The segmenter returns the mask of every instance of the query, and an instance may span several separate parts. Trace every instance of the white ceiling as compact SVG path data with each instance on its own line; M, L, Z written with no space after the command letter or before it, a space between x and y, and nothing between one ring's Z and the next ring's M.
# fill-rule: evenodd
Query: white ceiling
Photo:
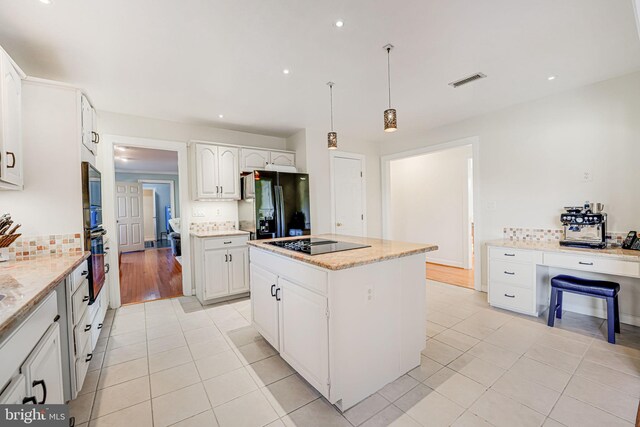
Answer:
M134 147L128 147L116 146L114 151L115 159L115 168L116 172L142 173L178 174L178 157L177 152Z
M349 137L380 142L418 133L422 130L640 69L640 45L632 0L395 0L252 0L234 1L212 0L55 0L48 6L37 0L3 0L0 4L0 42L29 75L55 79L79 85L88 91L97 109L283 136L305 127L329 127L329 105L327 81L337 82L334 90L336 130ZM386 55L381 46L391 42L397 47L392 53L393 105L397 108L399 131L393 134L382 133L382 113L386 106ZM484 72L488 78L462 88L452 89L446 83L476 72ZM332 25L338 17L346 23L340 30ZM547 81L548 75L558 75L555 81ZM284 67L292 71L284 76Z

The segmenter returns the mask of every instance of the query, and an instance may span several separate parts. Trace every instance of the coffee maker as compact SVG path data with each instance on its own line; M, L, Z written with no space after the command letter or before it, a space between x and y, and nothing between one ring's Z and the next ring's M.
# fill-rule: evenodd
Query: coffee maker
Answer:
M607 214L603 212L604 205L600 203L592 203L586 202L583 207L565 207L565 212L561 214L561 220L563 227L563 238L560 242L560 245L565 246L598 249L602 249L606 248L606 230Z

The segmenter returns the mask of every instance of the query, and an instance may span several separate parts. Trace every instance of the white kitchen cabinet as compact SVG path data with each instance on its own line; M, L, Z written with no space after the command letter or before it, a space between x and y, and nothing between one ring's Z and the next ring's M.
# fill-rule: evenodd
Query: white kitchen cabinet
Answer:
M0 71L1 75L0 86L0 180L5 188L21 189L23 184L22 136L22 83L21 72L16 68L7 54L0 47Z
M295 166L295 154L288 152L281 152L271 151L270 154L270 159L269 163L273 165L282 166Z
M204 253L204 266L205 270L204 279L204 297L208 300L228 295L229 291L228 287L229 277L229 270L227 262L228 258L227 251L219 249L217 250L206 250Z
M24 363L21 369L21 373L25 376L27 388L27 400L31 397L39 404L64 404L64 398L60 337L60 331L58 323L53 323L38 345Z
M86 96L82 93L80 102L81 104L81 122L82 142L85 147L90 151L93 156L97 155L97 145L99 142L99 135L97 131L97 116L95 110Z
M26 380L24 375L19 374L12 378L9 384L6 388L0 395L0 404L23 404L27 395L26 394L27 387L26 386Z
M241 167L242 171L249 172L256 170L264 170L266 166L270 161L270 154L271 154L268 150L264 150L249 148L241 148Z
M251 289L252 317L253 323L258 331L275 349L279 351L279 323L278 302L276 298L276 291L278 284L278 279L276 275L255 265L251 265L250 275Z
M197 143L195 147L195 185L194 198L197 200L208 200L215 199L236 200L240 200L239 150L235 147L220 146Z
M221 146L218 149L219 169L218 176L218 180L220 187L220 198L224 199L239 200L240 198L240 184L239 161L239 152L238 148Z
M233 294L243 292L249 291L249 283L248 274L249 270L248 249L249 248L243 247L228 249L229 271L229 293Z

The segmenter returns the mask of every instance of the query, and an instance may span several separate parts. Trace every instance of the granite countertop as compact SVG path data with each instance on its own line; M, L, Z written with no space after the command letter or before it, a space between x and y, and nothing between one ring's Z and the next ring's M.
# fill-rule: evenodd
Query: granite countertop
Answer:
M39 303L67 276L86 259L91 255L89 251L66 255L42 256L31 260L21 261L9 261L0 263L0 293L5 296L0 302L0 338L6 334L16 323L22 319Z
M237 230L216 230L214 231L191 231L190 234L191 236L199 238L215 237L236 236L243 236L251 234L247 231Z
M529 250L535 250L573 254L579 254L602 257L613 258L627 261L640 262L640 251L630 250L619 248L593 249L561 246L558 241L530 241L493 240L486 243L487 246L493 246Z
M328 234L323 235L303 236L265 240L251 240L247 243L254 247L330 270L340 270L416 254L434 251L438 249L437 245L427 244L420 244L369 238L365 238ZM321 238L332 240L370 245L370 247L317 255L310 255L277 247L265 243L270 241L291 240L310 237Z

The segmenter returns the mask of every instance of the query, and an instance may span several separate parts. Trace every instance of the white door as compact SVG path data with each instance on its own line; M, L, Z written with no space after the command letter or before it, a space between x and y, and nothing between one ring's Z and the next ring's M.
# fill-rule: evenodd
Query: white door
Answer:
M229 276L228 255L226 250L205 250L204 255L204 295L205 299L210 299L228 295L229 291Z
M19 75L6 56L0 53L0 67L2 74L2 81L0 84L2 105L0 107L0 117L2 121L0 124L0 156L2 160L0 162L0 178L6 182L17 185L22 185L23 181L22 172L21 110L21 80Z
M151 188L146 188L148 189L143 189L143 200L144 204L143 208L144 216L144 241L156 241L156 222L157 218L156 213L155 189Z
M218 159L218 149L216 146L204 144L196 144L196 178L197 198L215 198L219 197L219 182Z
M118 231L119 252L127 252L144 250L143 225L143 206L142 183L116 182L116 216Z
M270 163L274 165L285 166L295 166L295 154L291 153L271 152L270 155Z
M267 164L270 160L270 152L265 150L248 149L244 148L241 151L241 166L242 170L250 172L254 170L264 170Z
M252 317L253 322L256 328L263 337L277 350L279 350L278 302L276 299L277 277L275 274L266 271L255 265L251 265L250 274Z
M248 248L241 248L228 249L229 261L229 293L231 294L249 291L248 268Z
M328 356L328 331L327 298L284 279L278 278L280 305L279 317L280 323L280 353L283 358L318 390L325 394L328 390L329 367Z
M240 200L240 182L238 149L234 147L228 147L220 146L218 149L219 171L220 198L231 199Z
M342 156L335 154L332 158L332 180L334 219L334 232L338 234L354 236L366 236L365 224L364 185L364 158Z
M27 397L34 396L38 404L65 404L64 397L62 372L60 335L58 323L54 323L27 359L20 371L25 375L27 383Z

